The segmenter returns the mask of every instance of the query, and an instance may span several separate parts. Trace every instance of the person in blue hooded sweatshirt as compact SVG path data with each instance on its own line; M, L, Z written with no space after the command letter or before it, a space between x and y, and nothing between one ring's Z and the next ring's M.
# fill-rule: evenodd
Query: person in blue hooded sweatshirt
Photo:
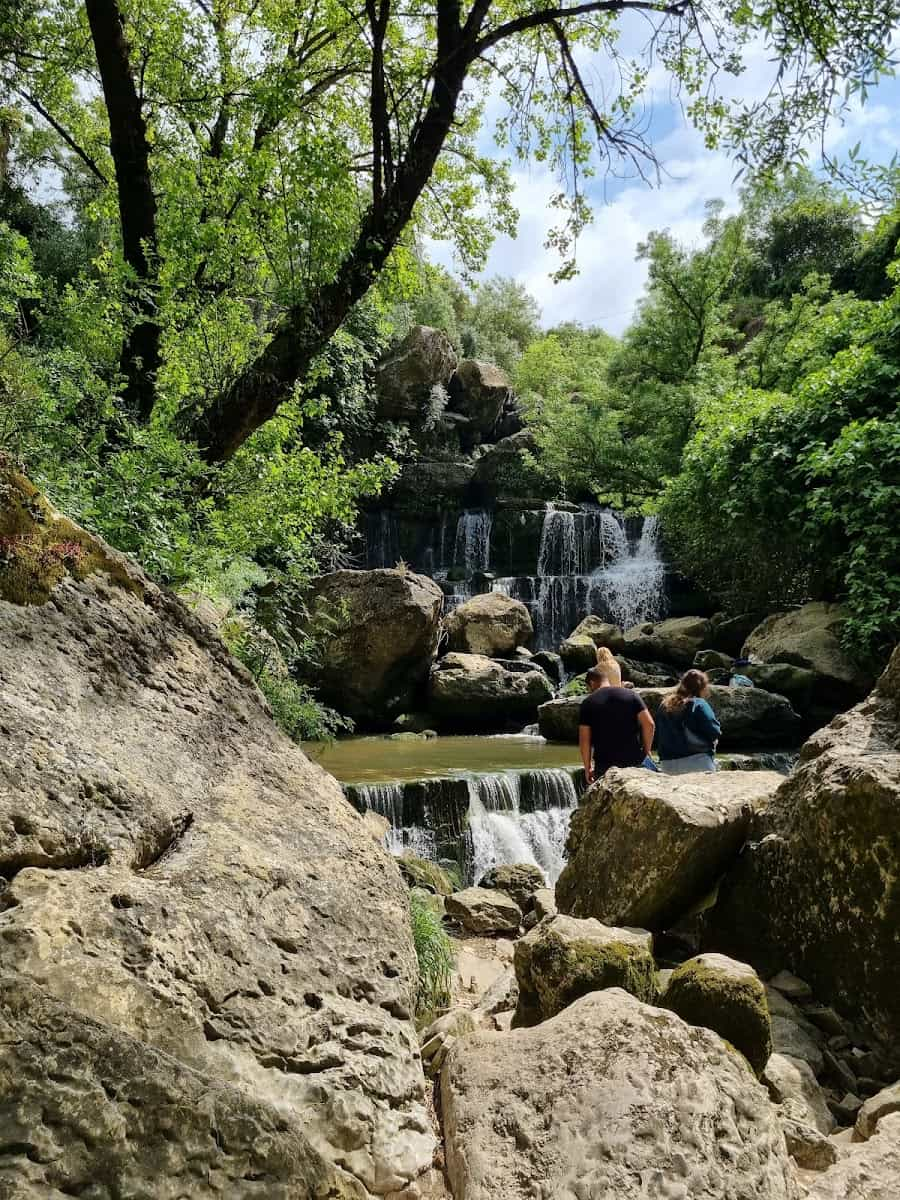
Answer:
M684 674L675 690L664 698L656 713L655 745L658 751L661 771L670 774L680 774L696 772L713 772L718 769L715 759L716 746L721 734L721 726L707 699L709 695L709 680L701 670L691 669Z

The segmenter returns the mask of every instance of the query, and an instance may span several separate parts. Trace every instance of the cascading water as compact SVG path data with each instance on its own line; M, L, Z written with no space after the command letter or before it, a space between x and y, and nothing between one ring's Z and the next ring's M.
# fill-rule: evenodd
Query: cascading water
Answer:
M393 854L410 852L423 859L432 860L436 858L435 838L432 831L421 826L405 823L404 784L398 782L378 784L361 785L354 788L354 802L364 811L372 811L384 817L390 826L385 835L385 846Z
M564 850L571 814L577 803L577 795L572 774L563 769L528 773L529 791L535 806L531 811L523 811L523 773L508 773L479 777L470 781L469 826L472 848L472 878L477 881L492 866L517 862L532 863L542 870L550 886L554 885L565 863Z
M453 779L438 778L405 782L348 786L348 796L359 810L378 812L391 824L384 845L393 853L411 852L430 861L457 861L467 882L475 882L493 865L526 862L539 866L552 887L562 870L569 821L578 799L575 773L571 770L553 768L536 770L510 771ZM435 829L439 811L444 824L440 854ZM453 847L446 840L447 826L456 829ZM410 820L414 814L423 825Z
M659 556L659 519L655 515L645 519L637 546L632 550L626 545L626 550L598 575L601 582L605 607L611 620L624 629L644 621L653 621L661 616L664 604L665 567Z
M479 571L487 570L490 563L491 533L493 520L491 513L486 510L465 510L460 514L457 525L454 553L454 563L466 571L467 576Z

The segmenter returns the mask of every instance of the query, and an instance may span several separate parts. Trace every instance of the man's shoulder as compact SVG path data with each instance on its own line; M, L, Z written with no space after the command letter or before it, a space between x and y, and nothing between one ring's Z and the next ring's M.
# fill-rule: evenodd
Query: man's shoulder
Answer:
M616 701L622 702L635 709L641 709L647 706L640 695L635 689L622 686L616 686L606 689Z

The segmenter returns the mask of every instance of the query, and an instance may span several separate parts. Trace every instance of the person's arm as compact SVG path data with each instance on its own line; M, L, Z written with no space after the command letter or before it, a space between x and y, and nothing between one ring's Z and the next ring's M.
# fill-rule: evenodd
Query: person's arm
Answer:
M645 707L638 715L638 720L640 728L644 756L649 757L652 749L655 730L655 721L648 710Z
M703 698L698 698L691 706L688 722L691 729L697 736L706 740L714 747L721 735L721 726L711 706Z
M590 785L593 781L592 750L592 744L591 727L586 725L579 725L579 747L587 783Z

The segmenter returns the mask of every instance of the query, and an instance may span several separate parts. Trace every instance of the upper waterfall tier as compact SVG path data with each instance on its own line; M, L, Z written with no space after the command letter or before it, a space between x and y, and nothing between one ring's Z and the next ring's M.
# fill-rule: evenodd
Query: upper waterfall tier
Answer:
M366 527L366 566L388 567L402 561L442 582L451 607L479 592L497 590L523 602L530 609L535 628L534 648L555 648L588 613L594 613L625 627L662 616L665 608L665 568L659 552L659 531L656 519L625 518L609 509L587 504L579 506L548 505L538 508L467 509L431 517L384 509L369 514Z

